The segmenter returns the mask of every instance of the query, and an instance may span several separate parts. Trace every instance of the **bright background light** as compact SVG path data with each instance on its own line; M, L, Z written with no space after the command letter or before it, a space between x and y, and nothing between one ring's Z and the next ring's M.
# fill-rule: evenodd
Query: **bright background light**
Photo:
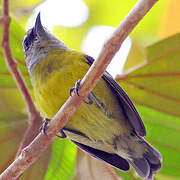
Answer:
M41 18L43 26L47 27L50 30L55 26L59 25L67 27L73 27L78 26L85 22L87 20L88 16L88 8L85 3L81 0L47 0L42 3L35 9L34 13L29 19L27 25L27 29L28 29L34 25L35 19L38 13L41 12ZM115 28L110 26L96 26L92 28L91 28L84 39L82 45L82 51L87 54L95 58L95 60L98 56L102 48L104 43L111 35L114 32ZM108 65L107 71L114 77L118 74L122 73L125 62L131 47L131 42L130 38L127 38L122 45L119 51L117 52L109 66Z
M30 27L32 26L35 19L38 13L41 12L41 17L43 25L47 27L47 28L50 27L58 25L60 25L68 27L73 27L78 26L85 22L87 20L88 16L88 8L85 3L81 0L47 0L45 1L35 8L34 13L30 18L27 26Z
M105 41L111 36L115 29L114 27L108 26L95 26L89 31L82 44L82 49L86 54L90 55L95 58L97 58L103 46ZM122 45L120 49L116 54L111 62L108 67L107 70L114 78L115 76L116 75L122 73L123 67L124 65L130 49L131 47L131 42L130 38L127 38Z

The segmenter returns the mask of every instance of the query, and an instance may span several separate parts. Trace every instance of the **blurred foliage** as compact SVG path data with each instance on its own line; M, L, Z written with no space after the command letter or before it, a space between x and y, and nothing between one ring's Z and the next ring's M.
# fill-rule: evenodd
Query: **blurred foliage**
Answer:
M117 76L117 79L119 79L121 85L130 96L136 103L145 105L176 116L180 116L179 105L180 107L180 85L179 87L180 81L180 44L179 46L180 38L180 34L178 34L165 40L161 41L146 48L146 62L139 66L135 70L135 68L128 72L122 75ZM126 60L131 62L133 58L132 56L128 56L130 57Z
M177 23L180 18L179 8L180 4L180 1L173 2L170 0L168 0L165 4L164 9L162 21L158 22L160 23L160 26L159 35L164 38L165 37L170 36L172 35L180 32L180 23Z
M180 113L179 109L180 105L180 76L180 34L174 35L180 31L180 25L179 21L180 15L178 1L165 0L158 2L131 34L132 43L132 47L124 68L125 73L119 76L119 83L137 105L137 108L144 122L147 129L147 140L161 152L163 157L163 169L154 177L158 180L175 180L180 179ZM8 70L3 55L1 47L0 49L0 146L1 150L0 157L0 170L1 172L13 161L20 142L27 127L27 113L21 96ZM116 27L137 1L135 0L128 1L116 0L84 0L89 9L89 17L85 23L77 27L69 28L61 26L57 26L53 28L53 32L65 42L69 47L77 50L81 50L81 44L87 33L94 25L107 25ZM83 178L79 173L75 174L76 147L68 140L56 139L39 160L26 171L20 179L44 179L79 180ZM23 75L29 87L31 88L30 80L28 74L25 63L21 44L25 33L25 25L33 10L43 0L29 0L25 1L19 0L10 1L10 12L12 16L10 30L11 46L13 54ZM88 169L87 165L88 161L94 177L96 176L103 177L104 171L109 177L110 171L103 170L107 167L100 162L87 156L83 153L78 151L77 160L77 172L81 171L84 174L88 176ZM128 172L116 171L121 178L126 180L139 179L132 169ZM163 38L167 39L155 43Z
M145 57L146 53L145 48L142 47L141 44L139 44L135 39L134 41L133 39L132 44L129 54L128 53L128 58L125 63L123 70L124 71L128 70L132 68L136 67L136 65L144 63L145 59L146 55Z
M75 163L77 149L75 145L70 141L67 139L64 140L62 139L57 138L53 143L52 149L51 160L48 166L48 171L47 169L45 180L55 179L68 180L74 177Z

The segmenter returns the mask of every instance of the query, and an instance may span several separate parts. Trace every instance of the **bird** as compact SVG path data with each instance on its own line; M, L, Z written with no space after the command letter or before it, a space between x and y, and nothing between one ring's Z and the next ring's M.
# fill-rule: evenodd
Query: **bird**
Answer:
M160 152L150 145L144 138L146 135L146 129L140 116L132 102L126 93L106 70L103 75L93 90L89 93L88 100L85 100L75 114L60 132L62 138L68 138L83 151L93 157L111 165L119 170L128 171L131 165L141 178L149 179L153 179L153 175L161 169L162 159ZM78 89L80 81L93 63L94 59L90 56L81 52L69 49L64 43L56 37L46 28L41 24L40 12L36 18L35 25L27 31L23 41L23 48L27 67L33 88L34 95L36 104L43 117L45 118L45 125L42 129L44 130L49 120L50 121L70 95L69 89L71 93L74 89L78 94ZM75 82L76 82L75 88L72 88Z

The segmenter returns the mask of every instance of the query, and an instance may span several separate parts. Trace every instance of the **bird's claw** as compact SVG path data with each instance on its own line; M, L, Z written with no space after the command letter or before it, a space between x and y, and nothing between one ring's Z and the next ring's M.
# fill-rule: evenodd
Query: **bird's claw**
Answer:
M41 127L40 126L40 131L42 131L45 136L47 136L46 129L47 131L47 126L50 120L51 119L46 118L45 119Z
M71 97L72 95L72 94L75 90L75 93L79 96L80 96L78 90L79 92L80 84L81 80L79 80L75 83L75 87L70 88L69 93Z
M60 132L59 131L60 135L56 135L57 137L62 138L63 138L63 139L67 137L63 130L62 128Z
M79 80L75 83L75 87L70 88L69 92L70 96L72 96L72 92L75 91L75 93L79 96L80 96L78 91L79 91L80 84L81 80ZM90 105L93 104L93 101L91 97L91 91L90 94L88 96L88 101L84 100L85 103Z
M50 120L51 119L46 118L45 119L41 127L40 126L40 131L42 131L45 136L47 136L46 129L47 131L47 126ZM62 129L59 133L60 133L60 135L56 135L57 137L62 138L66 138L66 136L64 132L63 131Z

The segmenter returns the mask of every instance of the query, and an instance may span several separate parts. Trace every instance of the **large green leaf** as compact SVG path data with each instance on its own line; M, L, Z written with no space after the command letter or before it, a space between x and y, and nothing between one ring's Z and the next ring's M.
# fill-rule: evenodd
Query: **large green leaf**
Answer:
M176 116L180 116L180 110L179 112L180 102L180 85L179 87L180 81L180 43L179 45L180 39L180 33L174 36L153 45L147 48L147 52L146 63L140 67L135 69L132 71L119 76L119 80L120 84L129 95L135 103L145 105L156 109Z
M145 61L146 53L145 48L140 45L142 44L139 44L137 40L133 39L131 39L131 41L132 45L129 53L124 66L123 68L123 72L124 70L125 72L131 69L132 68L136 67L137 65L141 64Z
M17 148L25 130L26 124L27 126L25 118L26 116L19 113L9 113L9 111L1 111L0 114L0 145L1 149L0 162L0 172L2 172L5 168L9 167L8 166L13 160L15 156Z
M180 133L180 118L179 118L162 113L146 107L142 106L137 106L139 112L145 124L147 131L147 137L146 139L156 148L161 152L163 159L163 164L162 169L159 174L165 174L169 176L180 177L180 168L179 164L180 154L180 141L179 137Z
M19 103L21 96L14 90L18 91L16 89L5 90L6 89L1 90L0 88L0 147L1 151L0 158L0 173L8 167L13 161L15 157L21 141L28 125L27 121L27 117L26 113L22 113L22 110L23 104ZM50 157L51 157L51 145L42 155L39 160L30 167L21 177L22 180L27 180L27 176L30 179L44 179L45 173L46 172ZM11 95L11 93L15 95L15 96Z
M21 140L22 140L25 130L27 127L27 116L21 113L17 113L13 112L9 113L11 111L1 111L0 114L0 146L1 150L0 161L0 173L8 167L13 161L15 157ZM20 179L24 180L31 179L44 179L45 174L48 164L50 157L51 152L50 150L50 146L42 155L39 160L35 163L22 175Z

